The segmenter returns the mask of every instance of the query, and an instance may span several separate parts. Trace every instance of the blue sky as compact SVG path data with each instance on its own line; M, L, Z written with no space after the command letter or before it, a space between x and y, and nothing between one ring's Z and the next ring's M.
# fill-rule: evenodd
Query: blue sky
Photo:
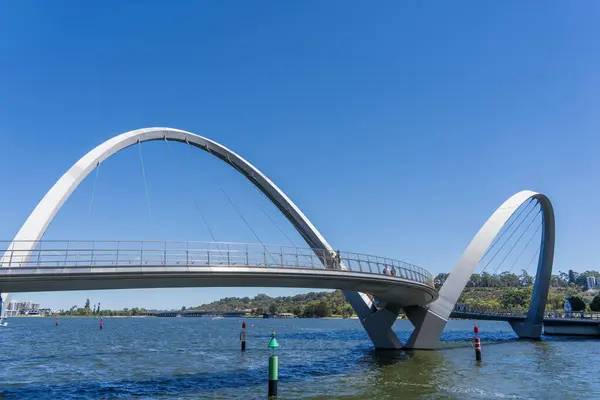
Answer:
M600 104L599 4L594 2L380 2L376 5L358 2L163 2L5 2L0 7L0 188L0 237L9 241L48 189L80 156L114 135L140 127L167 126L189 130L221 142L244 156L276 182L299 206L335 248L400 258L437 272L448 271L486 218L510 195L525 188L547 193L555 205L558 228L555 270L596 268L599 215L592 206L598 193ZM142 146L152 208L149 216L137 149L127 149L101 165L91 214L89 210L94 178L86 179L51 224L45 238L211 240L165 144L153 143ZM257 241L219 191L224 188L266 242L289 243L253 203L258 201L299 244L302 240L268 202L230 168L207 154L174 144L173 153L190 171L191 191L206 210L218 241ZM173 307L195 305L228 295L293 294L299 289L199 289L21 294L14 297L35 300L55 308L82 305L86 297L107 307Z

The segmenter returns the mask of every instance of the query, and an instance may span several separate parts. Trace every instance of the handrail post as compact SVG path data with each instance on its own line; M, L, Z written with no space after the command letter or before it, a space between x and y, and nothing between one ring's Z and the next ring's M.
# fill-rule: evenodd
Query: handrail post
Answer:
M92 248L91 253L90 266L93 266L94 255L95 241L92 241Z
M117 241L117 245L116 260L116 264L114 265L118 266L119 264L119 255L120 245L120 241Z
M164 244L164 263L165 267L167 264L166 259L167 255L166 257L167 249L167 241L165 241Z
M227 265L230 266L231 266L230 255L230 246L228 242L227 245Z
M140 265L143 265L143 259L144 241L141 242L140 259Z
M65 251L64 266L65 268L67 264L67 262L69 247L70 242L68 240L67 242L67 246Z
M299 248L295 247L295 251L296 251L295 255L296 263L296 267L300 267L299 262L298 249Z
M189 266L189 242L186 242L186 266Z
M11 253L9 261L9 268L12 267L12 262L14 251L14 242L12 242L11 245Z
M268 266L267 261L267 253L266 246L263 246L263 248L264 254L263 252L264 258L264 262L266 268Z
M249 266L249 253L248 244L246 244L245 247L245 265L248 266Z
M281 267L285 266L284 265L283 262L283 249L284 248L280 247L280 257Z
M38 241L39 246L38 251L38 266L40 266L41 262L41 254L43 242L42 241ZM14 250L14 245L13 247L13 252ZM12 253L11 255L11 260L12 258Z
M207 249L207 266L210 266L210 251L211 250Z

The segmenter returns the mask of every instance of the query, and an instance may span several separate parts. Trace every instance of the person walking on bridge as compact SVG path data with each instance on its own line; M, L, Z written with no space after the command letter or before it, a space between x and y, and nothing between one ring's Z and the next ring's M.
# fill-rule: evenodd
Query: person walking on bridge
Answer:
M337 269L341 269L341 257L340 252L341 251L337 250L334 259L335 264L334 268Z

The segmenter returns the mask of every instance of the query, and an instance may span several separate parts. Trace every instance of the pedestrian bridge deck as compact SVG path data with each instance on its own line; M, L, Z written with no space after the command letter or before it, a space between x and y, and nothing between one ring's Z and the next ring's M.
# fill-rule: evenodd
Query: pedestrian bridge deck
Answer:
M403 306L427 304L437 299L438 293L434 288L431 274L418 266L391 259L349 252L335 253L316 249L236 243L178 242L121 242L44 241L37 243L34 250L26 254L13 244L8 245L0 266L0 292L20 292L178 287L282 287L336 289L369 293L382 301Z
M594 312L551 312L543 320L544 330L545 334L593 335L600 335L600 313ZM449 318L497 321L517 322L526 320L526 310L496 310L472 309L462 306L457 306Z

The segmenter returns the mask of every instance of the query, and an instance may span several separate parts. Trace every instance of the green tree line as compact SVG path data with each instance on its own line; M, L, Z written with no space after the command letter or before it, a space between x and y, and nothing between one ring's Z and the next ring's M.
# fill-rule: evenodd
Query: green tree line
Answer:
M343 294L340 289L332 292L313 292L291 296L271 297L264 294L260 294L252 298L246 297L241 298L233 297L224 298L217 301L190 308L188 310L216 311L235 310L252 310L252 314L259 316L265 314L291 313L299 317L325 317L334 316L349 317L353 315L353 309L347 302Z

